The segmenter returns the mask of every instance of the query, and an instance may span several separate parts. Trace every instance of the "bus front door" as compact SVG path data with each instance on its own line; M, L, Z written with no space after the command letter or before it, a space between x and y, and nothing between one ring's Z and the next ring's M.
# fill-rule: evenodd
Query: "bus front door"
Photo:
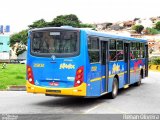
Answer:
M126 85L130 83L130 44L128 43L124 43L124 49L125 63L125 67L126 65L125 70L125 83Z
M108 63L108 41L101 41L101 64L102 68L101 66L101 72L102 76L100 77L102 77L101 88L101 94L106 93L108 89L108 74L109 74L108 70L109 72L108 68L109 70Z

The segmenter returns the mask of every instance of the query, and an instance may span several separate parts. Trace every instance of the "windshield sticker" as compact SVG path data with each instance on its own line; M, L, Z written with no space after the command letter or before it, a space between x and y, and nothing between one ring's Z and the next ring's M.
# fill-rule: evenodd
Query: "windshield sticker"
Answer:
M58 69L75 69L75 65L63 63L61 65L60 63L60 68Z

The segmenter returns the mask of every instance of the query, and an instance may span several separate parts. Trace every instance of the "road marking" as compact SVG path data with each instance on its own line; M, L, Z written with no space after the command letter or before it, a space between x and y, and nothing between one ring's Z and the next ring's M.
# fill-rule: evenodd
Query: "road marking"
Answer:
M119 113L123 114L127 114L127 112L125 112L114 107L110 105L107 106L107 107L112 110ZM101 106L103 104L98 104L100 105L97 105L91 108L84 112L84 114L87 114L92 111Z
M107 106L110 107L108 108L114 111L116 111L122 114L127 114L127 113L114 107Z
M100 104L95 106L94 107L89 109L87 111L86 110L84 114L86 114L92 111L100 106Z

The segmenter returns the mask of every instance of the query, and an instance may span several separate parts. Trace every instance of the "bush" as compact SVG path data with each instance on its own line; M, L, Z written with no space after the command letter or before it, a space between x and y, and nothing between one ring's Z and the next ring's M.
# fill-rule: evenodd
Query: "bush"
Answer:
M155 26L156 29L159 30L160 30L160 21L158 21Z
M132 26L132 29L136 31L137 33L141 34L141 33L144 28L144 26L142 25L136 25Z
M151 64L158 65L160 65L160 57L156 58L151 60Z
M79 27L84 28L93 28L94 26L90 24L88 24L80 23Z
M159 34L160 33L157 29L151 28L146 28L146 34L152 34L150 35Z

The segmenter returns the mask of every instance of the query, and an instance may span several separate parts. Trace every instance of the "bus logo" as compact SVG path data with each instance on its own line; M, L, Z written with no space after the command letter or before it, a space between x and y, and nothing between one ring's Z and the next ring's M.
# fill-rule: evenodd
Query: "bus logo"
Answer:
M60 68L58 69L75 69L75 65L71 64L62 63L61 65L60 63Z
M51 56L52 60L55 60L56 59L55 55L53 55Z

